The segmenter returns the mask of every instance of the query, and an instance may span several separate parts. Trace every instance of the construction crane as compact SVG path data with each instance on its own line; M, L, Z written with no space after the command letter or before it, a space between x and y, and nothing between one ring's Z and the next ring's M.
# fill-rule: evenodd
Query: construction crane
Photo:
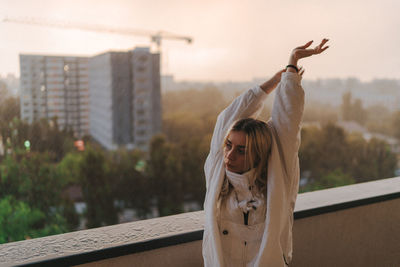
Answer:
M49 20L39 18L27 17L23 18L11 17L4 16L0 21L4 23L14 23L41 26L60 28L76 29L88 31L127 35L144 36L150 37L151 42L155 43L157 47L157 51L160 52L161 50L161 44L163 39L181 40L186 41L189 45L193 40L191 37L178 35L176 34L164 31L152 31L142 30L130 28L112 27L100 25L93 25L77 23Z

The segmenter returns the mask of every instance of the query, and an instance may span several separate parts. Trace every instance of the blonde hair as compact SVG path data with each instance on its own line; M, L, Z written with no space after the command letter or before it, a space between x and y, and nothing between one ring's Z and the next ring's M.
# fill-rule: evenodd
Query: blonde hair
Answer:
M246 136L245 162L249 169L255 169L254 174L256 178L255 183L260 193L266 193L267 187L268 160L270 155L272 140L271 133L265 121L250 118L246 118L237 121L231 126L226 135L224 141L224 145L225 147L229 134L233 131L244 132ZM232 188L226 177L225 177L221 191L221 196L227 195Z

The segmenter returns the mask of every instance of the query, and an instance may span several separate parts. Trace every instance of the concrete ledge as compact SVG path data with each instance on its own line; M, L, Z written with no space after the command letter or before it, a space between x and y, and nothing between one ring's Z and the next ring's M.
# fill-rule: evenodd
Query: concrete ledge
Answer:
M391 178L368 182L333 188L299 194L296 203L294 214L294 219L298 219L341 210L356 207L393 199L400 198L400 177L394 177L396 178Z
M34 239L15 242L0 245L0 266L28 265L33 266L70 266L139 252L202 239L203 227L203 211L198 211L146 220L103 227Z
M28 265L33 266L68 266L94 262L137 253L154 250L201 240L203 231L204 215L203 211L199 211L170 216L80 231L11 243L0 245L0 266ZM340 211L352 212L351 208L367 206L373 204L396 199L400 199L400 177L376 181L299 194L294 215L295 221L295 231L298 220L319 215ZM340 229L331 229L338 231Z

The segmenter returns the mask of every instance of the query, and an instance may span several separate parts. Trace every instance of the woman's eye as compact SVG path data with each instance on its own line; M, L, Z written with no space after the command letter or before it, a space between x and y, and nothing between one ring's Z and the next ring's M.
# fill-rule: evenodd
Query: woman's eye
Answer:
M244 155L245 153L245 151L243 150L238 150L239 154Z
M231 144L227 143L226 142L225 147L228 151L229 150L232 148Z

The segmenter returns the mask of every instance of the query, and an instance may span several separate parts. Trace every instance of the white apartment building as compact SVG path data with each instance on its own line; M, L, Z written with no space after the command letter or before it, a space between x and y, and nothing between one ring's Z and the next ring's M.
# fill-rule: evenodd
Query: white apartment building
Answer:
M57 123L61 129L72 129L76 137L80 138L85 135L89 134L89 96L88 73L88 57L32 55L20 55L20 88L21 118L31 123L42 118L50 120L57 117Z
M161 132L161 103L160 80L160 59L159 54L154 54L150 52L149 48L136 48L132 51L122 52L108 52L90 58L89 63L90 112L90 135L107 149L112 150L122 147L129 149L137 148L143 151L148 151L150 140L154 134Z

